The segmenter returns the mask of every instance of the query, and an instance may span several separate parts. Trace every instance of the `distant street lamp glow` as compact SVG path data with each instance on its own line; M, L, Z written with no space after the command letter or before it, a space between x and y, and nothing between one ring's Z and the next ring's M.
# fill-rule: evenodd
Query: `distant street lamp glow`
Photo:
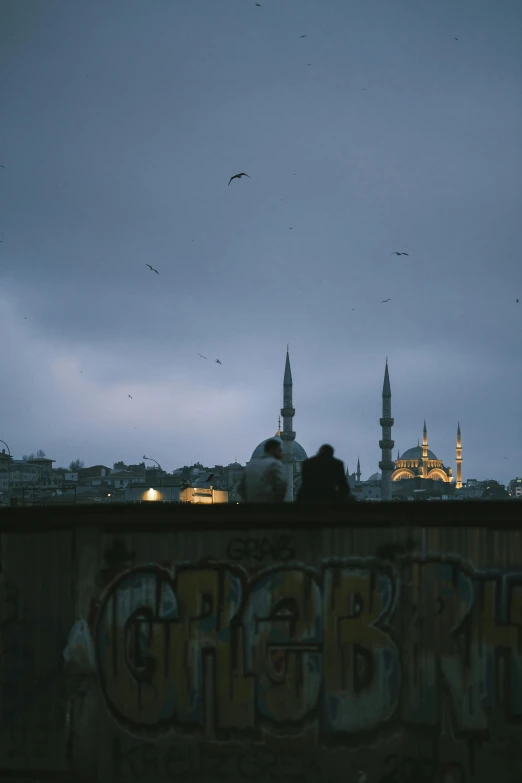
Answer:
M160 465L158 461L157 462L154 458L150 458L144 455L142 456L143 460L154 461L157 466L159 472L160 500L162 496L161 492L162 490L162 478L161 474L162 470ZM152 488L149 490L149 494L150 493L154 492L154 499L156 499L156 492Z

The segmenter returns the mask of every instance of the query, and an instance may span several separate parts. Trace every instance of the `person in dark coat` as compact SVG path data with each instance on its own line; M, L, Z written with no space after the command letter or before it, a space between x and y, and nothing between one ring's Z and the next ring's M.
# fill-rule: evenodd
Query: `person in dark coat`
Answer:
M334 450L332 446L325 444L319 450L317 455L304 461L302 465L302 479L297 501L305 503L345 503L354 499L345 474L344 465L341 460L334 458Z

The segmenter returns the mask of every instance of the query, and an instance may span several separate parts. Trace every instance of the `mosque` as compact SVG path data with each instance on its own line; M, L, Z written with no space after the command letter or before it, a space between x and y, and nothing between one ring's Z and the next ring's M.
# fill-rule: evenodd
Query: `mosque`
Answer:
M305 450L295 439L296 434L293 430L293 419L295 412L293 405L293 385L289 354L287 348L283 386L283 407L280 412L283 419L283 430L281 430L281 418L274 437L280 437L283 442L283 461L286 465L289 476L288 488L285 500L292 501L296 495L300 484L301 476L301 465L308 457ZM255 459L262 456L267 438L254 449L251 459Z
M391 416L391 391L387 361L386 360L382 397L382 416L380 420L382 435L379 445L382 455L379 465L382 472L373 474L366 482L361 482L361 475L359 458L357 464L357 472L346 476L352 486L375 485L375 494L383 500L392 500L392 485L396 482L413 482L417 487L422 479L444 482L449 484L454 482L452 468L446 467L428 447L428 437L426 424L424 420L422 446L419 441L416 446L407 450L401 455L397 451L397 458L393 462L392 453L394 442L391 438L391 429L395 421ZM275 437L280 437L283 442L283 462L286 464L289 476L289 483L286 500L293 501L300 484L302 462L308 458L305 449L297 442L293 424L295 410L293 406L293 386L289 354L287 348L283 386L283 406L280 413L283 418L283 427L281 431L281 417ZM462 453L460 424L457 425L456 460L457 471L455 489L462 488ZM259 458L263 453L267 438L254 449L251 459ZM371 488L368 497L372 497Z

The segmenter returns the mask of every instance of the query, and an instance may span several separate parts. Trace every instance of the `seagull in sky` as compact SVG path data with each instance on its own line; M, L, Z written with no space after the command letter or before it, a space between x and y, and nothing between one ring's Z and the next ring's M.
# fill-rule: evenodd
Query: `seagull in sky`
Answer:
M519 299L517 297L516 302L519 303Z
M220 365L222 364L220 360L218 358L217 360L216 358L215 363L221 364Z
M236 178L240 179L241 177L246 176L249 178L251 178L249 175L243 172L232 176L229 181L228 185L230 185L231 181Z
M393 254L394 254L398 256L404 255L407 256L410 254L403 252L393 251L392 255Z
M308 36L306 35L301 35L300 38L305 38Z
M383 300L382 299L381 303L385 303L392 300L390 299L392 298L387 298L389 299Z
M208 359L209 358L199 353L197 353L197 355L204 359Z
M0 163L0 167L5 169L5 166L1 164Z
M131 395L129 393L128 397L131 399L133 399Z
M155 269L149 264L147 262L146 266L149 267L150 270L155 272L155 273L159 275L159 272Z

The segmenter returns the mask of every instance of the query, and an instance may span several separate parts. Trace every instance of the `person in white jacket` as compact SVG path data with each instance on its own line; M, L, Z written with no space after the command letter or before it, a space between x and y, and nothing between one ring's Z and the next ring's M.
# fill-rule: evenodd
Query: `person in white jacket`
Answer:
M263 457L251 460L246 466L236 490L240 498L246 503L273 502L283 502L285 497L288 483L288 477L286 467L282 461L282 442L279 438L275 437L265 443Z

